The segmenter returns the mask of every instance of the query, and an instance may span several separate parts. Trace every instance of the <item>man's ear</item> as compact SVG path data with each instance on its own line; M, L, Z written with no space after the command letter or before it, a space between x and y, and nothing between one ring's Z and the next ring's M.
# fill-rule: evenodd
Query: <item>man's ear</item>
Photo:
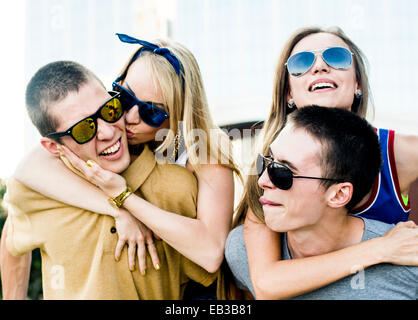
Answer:
M328 206L334 208L338 208L343 207L347 204L348 204L352 197L353 193L353 185L349 182L342 182L344 183L340 183L330 186L332 187L329 187L326 193L326 198Z
M55 156L58 157L60 156L60 152L59 150L60 144L56 141L49 138L43 137L42 136L40 143L41 141L41 144L47 151L51 153Z

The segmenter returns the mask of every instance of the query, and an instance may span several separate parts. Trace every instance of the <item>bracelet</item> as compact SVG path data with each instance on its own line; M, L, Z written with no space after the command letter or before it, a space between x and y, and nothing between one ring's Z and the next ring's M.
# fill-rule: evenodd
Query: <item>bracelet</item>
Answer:
M109 198L108 200L111 205L116 208L120 208L123 204L123 203L132 193L132 191L130 187L128 185L125 190L120 194L117 196L113 198Z

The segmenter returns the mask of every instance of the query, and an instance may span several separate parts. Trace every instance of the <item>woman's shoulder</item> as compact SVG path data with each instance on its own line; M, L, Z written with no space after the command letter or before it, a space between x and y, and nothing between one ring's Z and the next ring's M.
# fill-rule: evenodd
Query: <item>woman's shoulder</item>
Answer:
M401 146L402 147L406 148L417 147L418 145L418 135L396 132L396 137L395 142L396 144L396 140ZM415 150L410 150L413 151Z
M396 133L394 140L394 151L397 159L400 157L406 160L404 161L416 164L418 170L418 135L401 133Z
M401 191L409 190L410 184L414 182L418 177L418 136L413 134L397 133L394 137L393 148L394 156L398 173L399 180Z

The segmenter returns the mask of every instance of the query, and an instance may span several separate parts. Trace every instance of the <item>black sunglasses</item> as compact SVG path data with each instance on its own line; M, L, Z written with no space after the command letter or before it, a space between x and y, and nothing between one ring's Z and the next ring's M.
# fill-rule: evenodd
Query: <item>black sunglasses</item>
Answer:
M46 135L47 138L56 139L68 135L70 135L78 144L82 144L86 143L94 138L97 132L97 118L100 118L105 121L109 123L114 123L118 121L123 116L124 112L121 102L119 99L120 93L112 91L107 92L112 96L109 100L104 103L97 111L97 112L81 120L75 124L65 131L52 133Z
M137 105L140 118L148 125L154 127L160 127L165 120L169 118L169 114L161 108L154 106L159 105L165 108L165 105L158 103L150 102L146 102L142 101L137 98L128 90L116 82L112 82L113 90L118 91L120 95L119 99L121 100L124 110L126 111L130 110L133 106Z
M343 182L343 180L339 179L323 178L317 177L299 176L295 176L291 170L287 167L273 160L273 158L268 156L267 157L260 154L258 154L256 165L257 172L260 178L266 168L267 168L267 172L272 183L278 188L282 190L289 190L292 186L294 177L295 178L313 179L320 180L325 180L339 182Z

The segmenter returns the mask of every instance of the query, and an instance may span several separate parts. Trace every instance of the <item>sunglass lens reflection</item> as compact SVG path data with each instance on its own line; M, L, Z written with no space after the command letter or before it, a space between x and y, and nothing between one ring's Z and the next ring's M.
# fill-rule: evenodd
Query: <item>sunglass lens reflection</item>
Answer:
M325 60L327 64L336 69L348 69L351 65L352 61L352 57L350 51L344 48L340 47L335 47L327 49L322 53L322 55L324 60Z
M265 169L265 161L263 157L259 154L257 157L256 164L256 168L258 176L261 177Z
M74 138L78 143L82 143L86 142L92 138L95 134L97 129L95 121L91 118L87 118L81 122L76 125L72 130L72 135Z
M305 73L310 69L314 62L315 58L315 54L311 52L300 52L290 57L287 64L289 73L296 77L299 76L303 75Z
M121 102L116 98L115 98L110 101L104 106L102 107L101 111L101 115L104 120L111 123L118 121L121 117L123 113L123 110Z

